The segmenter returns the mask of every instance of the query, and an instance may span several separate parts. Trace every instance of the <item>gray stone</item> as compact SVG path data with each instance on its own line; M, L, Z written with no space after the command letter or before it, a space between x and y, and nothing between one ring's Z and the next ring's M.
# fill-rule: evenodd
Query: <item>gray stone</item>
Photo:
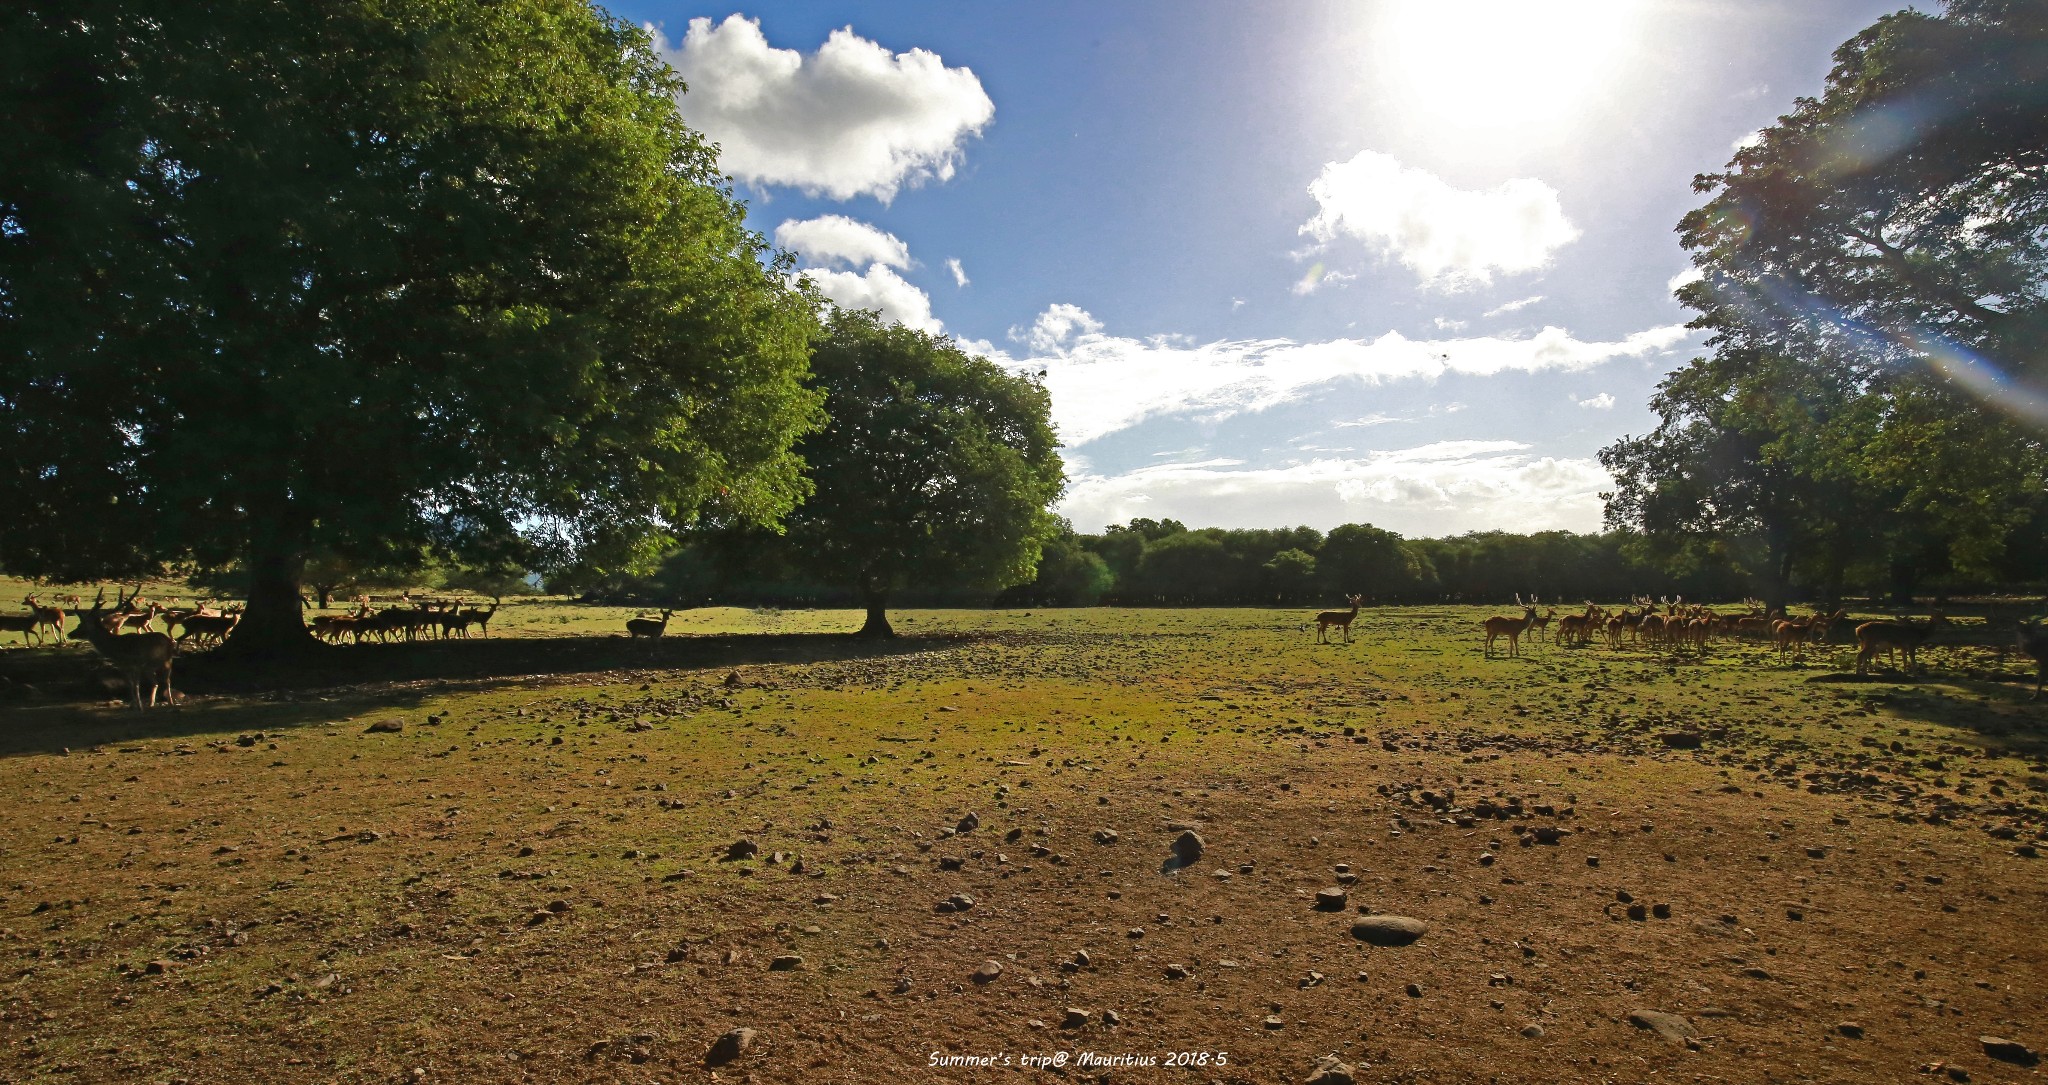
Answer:
M1636 1009L1627 1014L1629 1022L1639 1028L1655 1032L1658 1036L1674 1046L1682 1047L1697 1036L1697 1030L1682 1016L1652 1009Z
M1360 918L1353 923L1351 933L1355 938L1377 946L1405 946L1422 937L1429 929L1428 924L1418 919L1396 915L1375 915Z
M1003 970L1002 965L996 961L991 959L983 962L972 974L972 980L978 984L986 984L992 982L1002 974Z
M733 1061L753 1048L758 1035L754 1029L742 1027L727 1032L714 1042L704 1059L705 1064L712 1067L721 1066Z
M1315 906L1317 910L1334 912L1346 910L1347 902L1347 892L1341 887L1331 887L1320 890L1316 893Z
M1320 1058L1311 1073L1304 1081L1304 1085L1356 1085L1356 1071L1354 1067L1341 1061L1335 1055Z
M1172 845L1172 851L1183 866L1191 865L1200 860L1205 846L1205 840L1191 829L1182 832Z

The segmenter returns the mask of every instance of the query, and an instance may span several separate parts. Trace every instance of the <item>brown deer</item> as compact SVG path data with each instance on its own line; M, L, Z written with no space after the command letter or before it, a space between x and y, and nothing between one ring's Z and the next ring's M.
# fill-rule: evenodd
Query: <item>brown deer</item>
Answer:
M663 609L659 620L643 617L636 617L627 621L629 637L636 638L643 637L658 638L664 635L667 622L673 613L673 610Z
M1535 626L1536 640L1540 643L1548 639L1549 629L1552 620L1556 618L1557 612L1556 607L1551 607L1543 614L1539 616Z
M201 644L223 642L239 622L240 614L201 614L195 613L186 616L181 623L184 631L176 639L176 643L183 644L188 638L197 637Z
M2016 622L2016 645L2020 652L2033 659L2037 667L2037 683L2032 699L2041 700L2044 680L2048 680L2048 629L2034 621Z
M1315 619L1318 626L1318 643L1327 643L1327 630L1333 625L1337 626L1343 631L1345 644L1350 642L1349 630L1358 613L1362 600L1362 596L1350 595L1345 597L1351 608L1347 611L1330 610L1319 613Z
M176 644L167 634L155 632L120 634L108 629L104 621L104 593L102 588L90 610L78 614L79 624L73 636L87 641L104 657L114 664L129 681L132 702L138 711L144 708L140 690L146 679L150 687L149 707L154 707L160 688L167 705L176 703L171 684L172 662L176 652Z
M487 640L489 636L488 631L489 623L501 605L500 600L494 597L493 603L488 609L474 608L461 611L459 616L464 626L474 623L482 632ZM466 627L463 634L467 636Z
M0 615L0 633L13 632L22 634L24 647L28 645L29 637L34 636L38 646L43 645L42 622L41 616L33 610L23 614L8 614Z
M1920 626L1902 619L1897 621L1873 621L1860 624L1855 629L1858 646L1856 673L1860 676L1868 674L1868 667L1878 650L1896 648L1903 654L1903 669L1910 670L1916 661L1918 647L1949 622L1940 611L1933 611L1929 623Z
M1523 603L1524 616L1520 619L1501 616L1490 617L1482 623L1486 635L1485 656L1489 658L1493 657L1495 640L1503 635L1508 639L1510 656L1519 656L1519 637L1535 625L1539 616L1535 608ZM1516 602L1521 603L1518 594ZM1560 625L1560 635L1564 632Z
M24 602L40 617L41 625L53 631L60 645L66 639L64 629L65 613L61 606L45 606L39 600L40 592L26 597Z

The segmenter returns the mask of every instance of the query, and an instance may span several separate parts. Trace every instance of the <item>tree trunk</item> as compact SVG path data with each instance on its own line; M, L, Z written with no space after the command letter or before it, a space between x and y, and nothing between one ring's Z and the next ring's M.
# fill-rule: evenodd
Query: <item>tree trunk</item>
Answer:
M883 593L871 590L865 593L866 620L864 625L857 635L864 638L891 638L896 635L886 616L886 597Z
M252 659L267 659L318 652L326 647L313 637L303 622L301 584L303 557L274 548L262 547L248 561L249 589L248 606L223 648L232 655Z
M329 609L334 585L319 584L313 586L317 596L319 610Z

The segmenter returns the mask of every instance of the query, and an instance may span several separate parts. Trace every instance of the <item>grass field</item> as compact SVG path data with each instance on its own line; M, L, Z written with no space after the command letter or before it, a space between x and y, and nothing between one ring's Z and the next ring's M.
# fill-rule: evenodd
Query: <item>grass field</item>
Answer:
M1721 641L1701 657L1526 645L1522 658L1483 659L1475 608L1400 608L1362 612L1353 644L1318 645L1300 610L906 611L890 645L853 641L857 612L682 611L659 642L618 636L629 610L510 601L484 641L337 648L332 672L231 679L181 657L194 685L181 707L141 714L72 692L95 665L83 647L2 650L0 928L13 962L0 993L0 1081L977 1081L1064 1054L1059 1080L1296 1082L1333 1054L1365 1082L2036 1080L2037 1071L1987 1055L1980 1035L2048 1047L2048 866L2048 709L1977 625L1934 641L1923 674L1843 681L1840 643L1783 667L1766 647ZM1351 934L1363 911L1414 916L1430 926L1411 946L1375 946ZM1082 1065L1082 1053L1197 1062L1188 1069ZM708 1067L713 1042L737 1027L755 1031L737 1059ZM1190 827L1206 841L1200 860L1176 870L1170 845ZM1321 889L1343 890L1342 912L1317 910ZM934 1064L988 1056L1009 1071Z

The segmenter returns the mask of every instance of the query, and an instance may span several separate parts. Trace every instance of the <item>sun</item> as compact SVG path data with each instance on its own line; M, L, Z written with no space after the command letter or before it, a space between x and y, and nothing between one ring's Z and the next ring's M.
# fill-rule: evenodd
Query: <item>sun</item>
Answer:
M1440 140L1520 146L1561 136L1600 95L1620 93L1623 67L1647 6L1644 0L1392 0L1374 7L1369 35L1371 60L1382 98L1409 126Z

